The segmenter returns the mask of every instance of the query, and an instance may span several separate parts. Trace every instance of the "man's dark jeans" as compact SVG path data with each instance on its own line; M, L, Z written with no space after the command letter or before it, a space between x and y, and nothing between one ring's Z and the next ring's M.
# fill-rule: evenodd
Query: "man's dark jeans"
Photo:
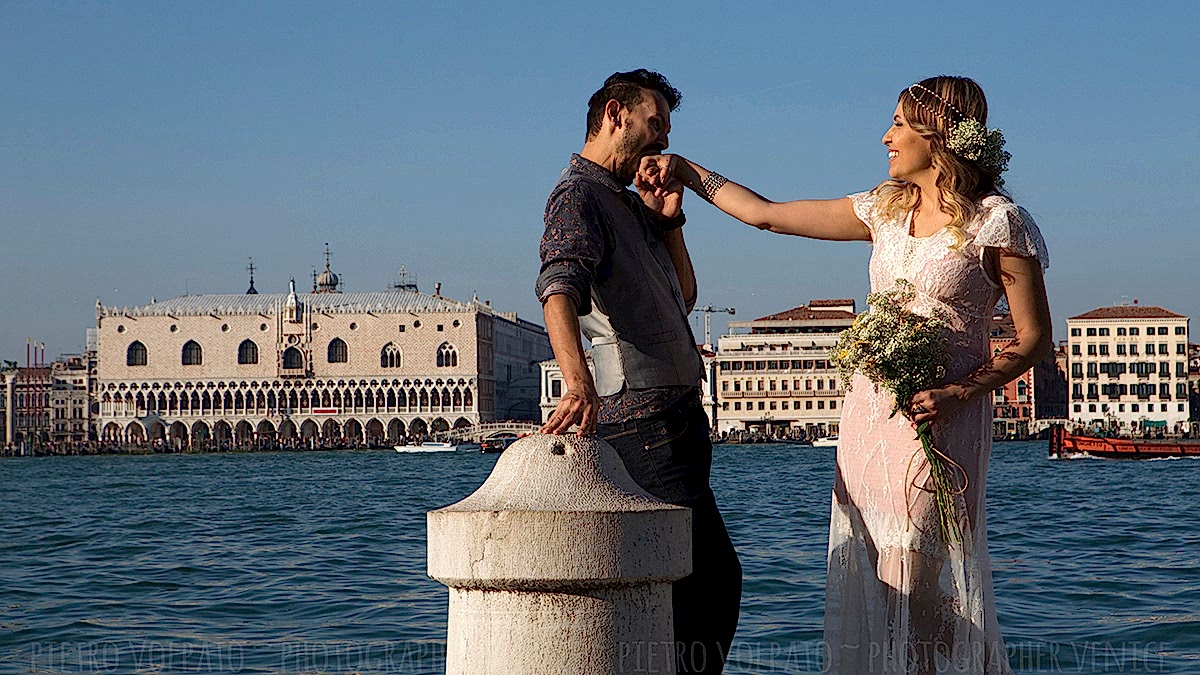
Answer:
M707 419L697 394L692 394L666 410L651 417L617 424L598 424L597 435L615 448L635 481L648 492L665 502L692 508L693 573L673 584L673 601L676 667L678 673L721 673L738 621L742 580L742 570L709 484L712 455Z

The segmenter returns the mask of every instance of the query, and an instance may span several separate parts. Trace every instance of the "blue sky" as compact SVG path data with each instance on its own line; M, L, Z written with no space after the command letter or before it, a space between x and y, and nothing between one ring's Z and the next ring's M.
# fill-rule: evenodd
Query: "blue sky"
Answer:
M1004 128L1012 155L1008 188L1037 218L1053 255L1047 280L1058 339L1066 317L1128 298L1200 318L1200 159L1200 84L1194 30L1200 23L1200 3L886 3L617 3L155 3L2 2L0 11L0 269L0 358L22 358L27 335L44 340L49 354L81 350L96 299L120 307L190 293L243 292L247 257L254 256L260 292L283 292L291 275L304 288L327 240L349 291L382 289L404 263L425 289L467 300L473 293L540 323L540 308L532 294L545 198L570 154L581 146L586 100L610 72L644 66L663 71L685 96L673 119L672 149L776 199L837 196L870 187L887 175L882 136L900 88L934 73L964 74L978 79L989 95L992 125ZM866 244L823 243L762 233L735 222L692 197L686 203L688 241L699 275L701 303L737 307L739 320L764 315L818 298L855 297L861 305L867 291Z

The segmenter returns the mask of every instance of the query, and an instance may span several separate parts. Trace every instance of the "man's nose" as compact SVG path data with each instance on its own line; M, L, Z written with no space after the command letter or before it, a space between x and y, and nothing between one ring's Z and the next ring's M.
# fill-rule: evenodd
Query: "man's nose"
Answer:
M668 133L663 133L660 140L661 142L661 150L664 151L669 147L669 142Z

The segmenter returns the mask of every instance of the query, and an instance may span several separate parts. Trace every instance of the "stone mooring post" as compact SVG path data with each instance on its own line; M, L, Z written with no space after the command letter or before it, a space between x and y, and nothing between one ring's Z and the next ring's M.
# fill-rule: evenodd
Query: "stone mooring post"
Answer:
M482 487L462 501L427 514L428 575L449 587L446 675L501 675L674 673L671 583L691 573L691 509L666 504L649 495L633 481L614 449L596 438L536 435L521 439L506 449Z

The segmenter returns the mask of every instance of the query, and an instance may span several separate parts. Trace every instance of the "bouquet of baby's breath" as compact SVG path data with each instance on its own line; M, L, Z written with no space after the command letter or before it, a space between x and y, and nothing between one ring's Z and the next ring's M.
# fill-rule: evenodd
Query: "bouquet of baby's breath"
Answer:
M944 313L935 312L933 316L924 316L905 309L915 296L915 288L908 280L898 279L894 289L870 294L867 299L871 309L856 318L852 327L843 332L831 355L831 361L838 367L841 378L849 391L853 373L861 373L877 386L881 386L893 393L896 402L890 416L904 410L915 394L933 387L944 374L948 358L947 341L943 330L947 325ZM942 534L949 541L961 541L961 534L955 514L955 497L963 491L955 477L962 471L951 459L935 448L929 422L923 422L916 429L929 465L933 492Z

